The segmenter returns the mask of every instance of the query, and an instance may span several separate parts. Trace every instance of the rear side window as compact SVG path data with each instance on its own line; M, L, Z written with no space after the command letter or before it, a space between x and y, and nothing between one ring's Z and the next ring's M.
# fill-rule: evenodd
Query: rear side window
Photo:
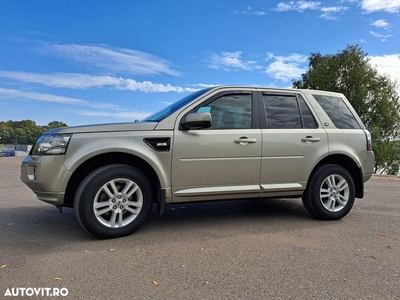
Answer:
M266 110L267 120L267 128L302 128L301 119L298 105L296 97L293 95L263 95L263 98Z
M339 97L330 96L322 95L313 95L313 96L325 111L336 127L340 129L359 129L360 127L354 116L348 107L343 100Z
M307 105L304 100L300 95L297 99L295 95L263 94L263 99L266 110L267 124L267 128L283 129L306 128L318 128L317 124Z

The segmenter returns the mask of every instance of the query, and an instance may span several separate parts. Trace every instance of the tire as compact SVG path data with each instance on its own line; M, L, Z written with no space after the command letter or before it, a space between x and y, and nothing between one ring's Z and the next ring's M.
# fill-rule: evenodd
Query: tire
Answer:
M77 190L74 201L75 216L83 228L93 235L99 238L114 238L124 236L131 234L141 226L148 216L150 212L152 204L152 195L150 185L147 177L140 171L130 166L119 164L114 164L101 167L93 171L82 181Z
M354 181L348 171L339 165L331 164L326 164L319 167L312 174L305 192L302 197L303 203L308 212L317 218L323 220L337 220L342 218L348 214L353 206L355 199L355 186Z

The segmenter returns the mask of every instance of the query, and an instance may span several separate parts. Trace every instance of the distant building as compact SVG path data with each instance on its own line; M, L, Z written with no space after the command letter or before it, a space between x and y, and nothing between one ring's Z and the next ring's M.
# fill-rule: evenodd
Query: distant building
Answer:
M0 157L22 156L27 156L32 147L32 145L21 145L19 144L15 145L7 144L5 145L1 145L0 148Z

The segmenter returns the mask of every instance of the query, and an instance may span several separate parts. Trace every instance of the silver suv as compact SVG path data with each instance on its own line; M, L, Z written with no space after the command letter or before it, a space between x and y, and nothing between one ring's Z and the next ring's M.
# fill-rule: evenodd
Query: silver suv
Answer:
M370 134L346 98L341 94L323 91L283 89L258 87L215 87L193 93L139 122L52 129L39 138L21 167L21 180L30 187L40 200L62 207L74 207L78 222L90 233L100 238L111 238L131 234L145 221L154 202L158 207L158 213L162 215L166 203L176 203L214 200L283 197L301 197L305 207L315 218L326 220L335 220L344 217L351 209L355 199L364 197L364 184L372 175L374 163Z

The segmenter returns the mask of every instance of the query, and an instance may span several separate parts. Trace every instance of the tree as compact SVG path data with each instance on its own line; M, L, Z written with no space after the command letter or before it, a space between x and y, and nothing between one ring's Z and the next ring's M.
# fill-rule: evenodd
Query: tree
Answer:
M53 121L49 123L48 124L47 126L48 128L49 129L64 127L68 127L68 125L66 123L57 121Z
M387 172L388 174L393 175L400 175L400 141L396 141L392 143L396 146L395 147L397 152L397 161L394 161L390 167L389 168Z
M360 46L356 45L354 46L349 46L344 50L334 54L323 55L319 53L312 53L308 59L310 63L305 74L302 74L302 80L292 82L294 88L325 90L343 93L353 106L372 135L374 151L376 158L376 167L374 171L390 169L394 169L390 166L399 159L396 143L391 142L400 138L400 113L399 90L398 83L392 80L386 75L379 74L375 67L371 65L370 60Z
M39 137L46 131L53 128L62 127L67 127L68 125L62 122L54 121L50 122L48 125L40 126L35 123L35 121L30 120L14 121L10 121L4 122L0 122L0 131L1 143L6 144L16 144L14 143L22 144L33 144L36 140Z

